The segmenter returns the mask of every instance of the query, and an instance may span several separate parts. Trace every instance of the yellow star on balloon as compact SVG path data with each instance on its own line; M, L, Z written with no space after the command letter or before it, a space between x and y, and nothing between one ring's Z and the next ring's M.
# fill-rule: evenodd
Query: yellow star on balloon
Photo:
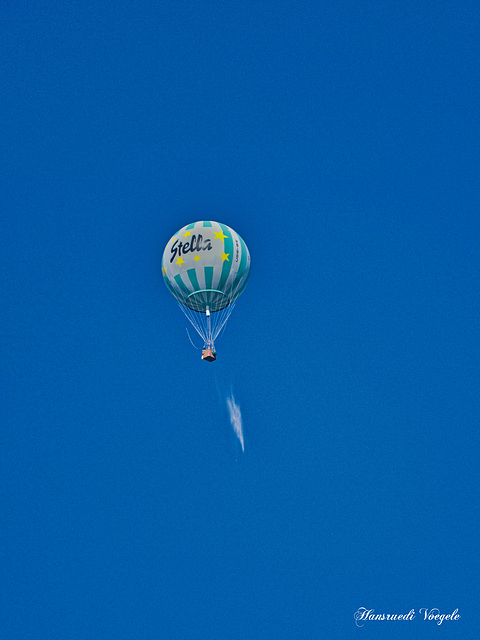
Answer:
M176 264L180 267L184 262L185 264L185 261L180 255L177 259Z
M191 231L187 231L184 233L184 237L187 237L191 235Z
M163 266L162 268L163 272L164 277L166 273L166 267Z
M224 252L218 257L221 257L223 262L224 261L226 260L229 261L229 254L227 254Z
M223 234L223 231L221 230L217 232L214 232L214 236L216 239L220 239L223 240L228 237L227 235Z
M196 262L200 261L201 259L201 257L199 256L195 256L194 259Z

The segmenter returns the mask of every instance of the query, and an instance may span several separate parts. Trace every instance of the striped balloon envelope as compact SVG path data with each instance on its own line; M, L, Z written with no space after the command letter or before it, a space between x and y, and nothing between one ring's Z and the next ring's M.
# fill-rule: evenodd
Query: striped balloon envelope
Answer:
M219 311L235 301L242 292L248 281L250 270L250 257L246 244L236 232L225 224L212 221L200 221L185 226L170 239L164 251L162 268L166 285L177 300L194 311L205 313L208 307L211 312Z
M213 341L225 324L237 299L245 288L250 274L250 256L245 242L234 230L224 224L213 221L199 221L187 225L174 234L167 244L163 254L162 267L165 284L178 302L192 324L204 340L206 345L213 346ZM203 313L205 320L201 318Z

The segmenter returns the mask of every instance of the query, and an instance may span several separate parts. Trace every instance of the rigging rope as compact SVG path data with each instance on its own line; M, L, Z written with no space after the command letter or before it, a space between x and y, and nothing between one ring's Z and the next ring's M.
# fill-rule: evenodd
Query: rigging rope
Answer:
M187 327L186 326L186 331L190 341L192 345L195 349L199 349L199 347L196 347L192 340Z
M208 316L206 312L201 312L195 311L184 305L179 302L178 304L189 321L202 339L205 346L213 346L214 342L224 328L235 306L236 302L231 303L219 311L213 312L212 310ZM240 282L232 293L233 298L236 292L241 284ZM191 343L196 348L190 336L187 329L187 333Z

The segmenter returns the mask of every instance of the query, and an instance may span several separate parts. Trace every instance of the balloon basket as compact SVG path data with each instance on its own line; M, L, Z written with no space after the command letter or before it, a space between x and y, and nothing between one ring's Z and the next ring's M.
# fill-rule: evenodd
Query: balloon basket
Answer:
M216 360L216 352L209 348L202 350L202 360L205 360L209 362L212 362Z

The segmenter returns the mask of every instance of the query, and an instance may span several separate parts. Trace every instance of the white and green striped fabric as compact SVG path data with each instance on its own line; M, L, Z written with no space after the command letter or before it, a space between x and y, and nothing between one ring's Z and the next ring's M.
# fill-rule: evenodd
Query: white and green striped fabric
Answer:
M165 283L178 302L192 310L201 313L220 311L234 302L242 292L246 285L250 274L250 256L245 243L235 231L224 224L212 221L199 221L187 225L178 231L168 242L163 255L162 267Z

